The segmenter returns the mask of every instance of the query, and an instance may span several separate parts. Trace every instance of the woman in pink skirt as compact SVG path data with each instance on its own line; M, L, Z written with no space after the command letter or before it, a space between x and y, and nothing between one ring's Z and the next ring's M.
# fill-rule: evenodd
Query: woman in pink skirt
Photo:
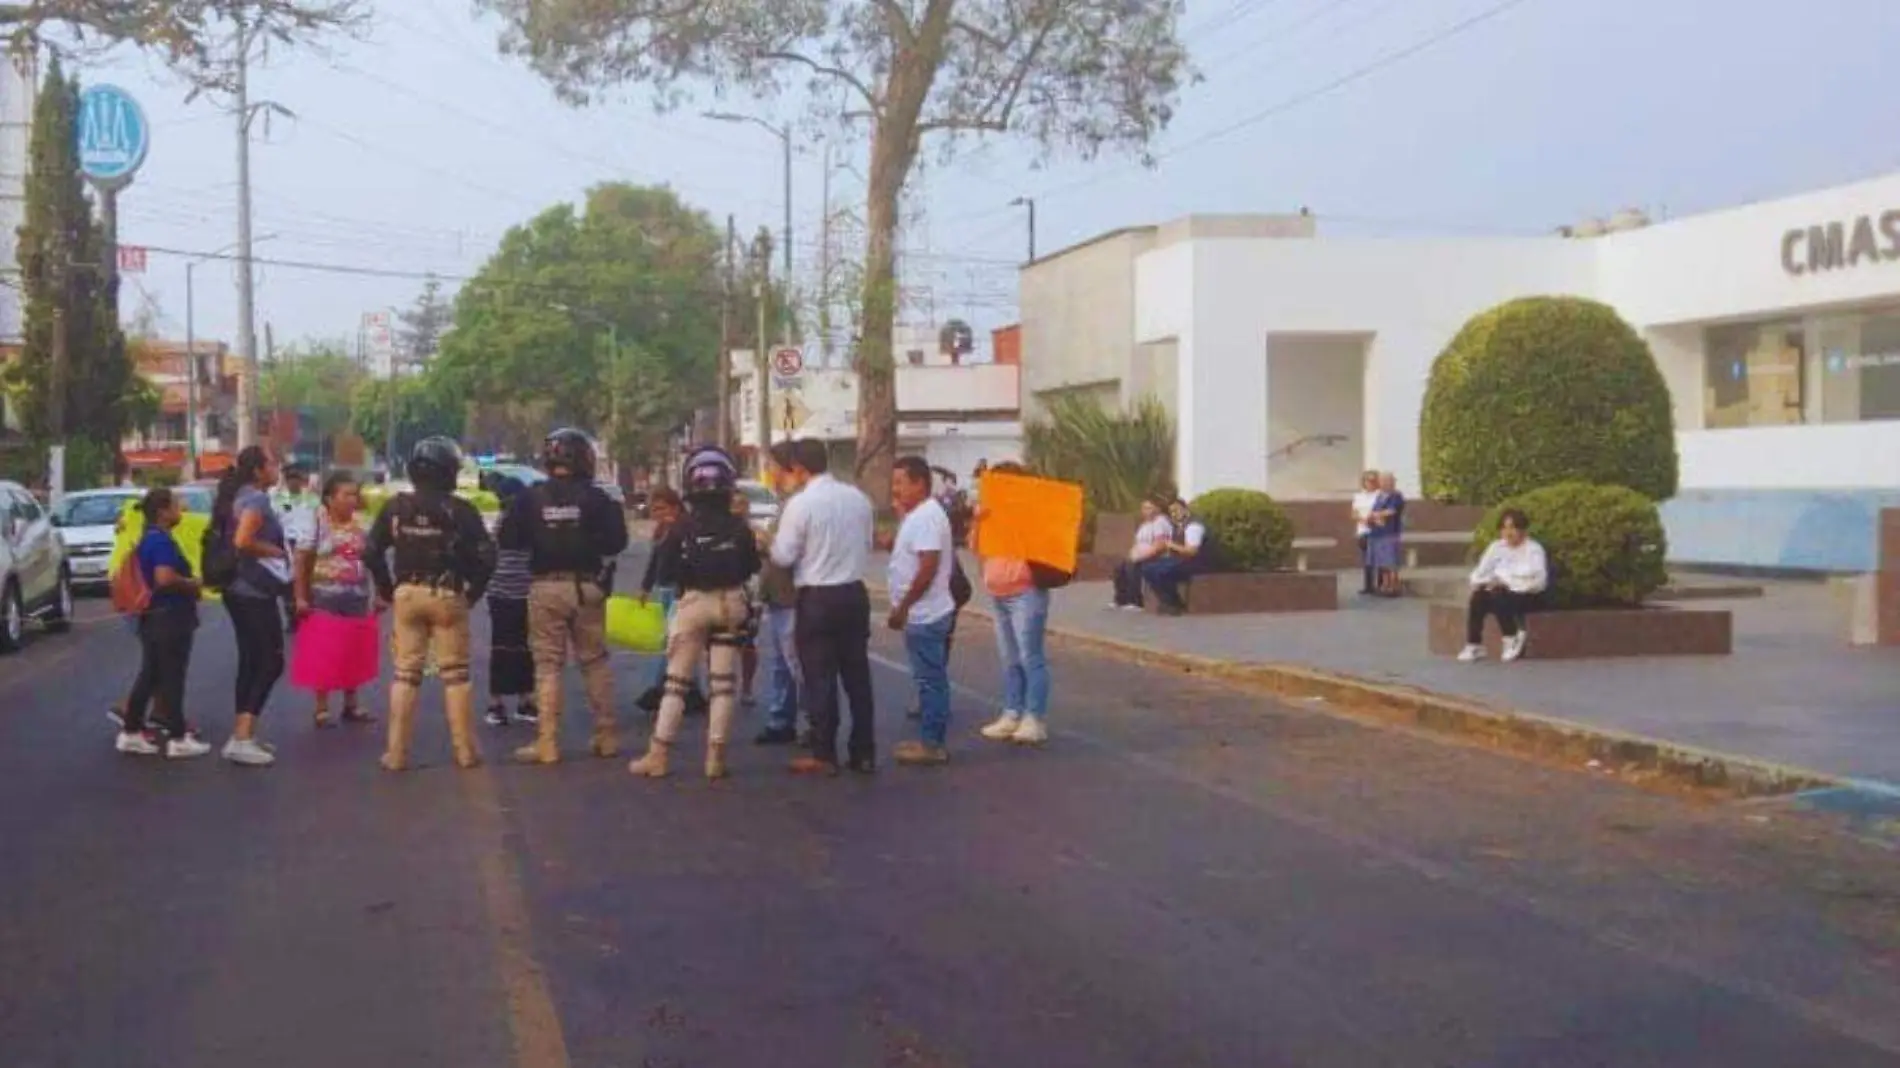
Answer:
M357 690L380 675L379 605L365 561L367 530L359 520L360 494L356 480L345 472L334 472L323 482L311 544L298 546L295 591L299 622L291 674L293 686L315 693L314 721L318 728L332 727L328 701L331 692L343 692L342 721L365 724L374 718L360 708Z

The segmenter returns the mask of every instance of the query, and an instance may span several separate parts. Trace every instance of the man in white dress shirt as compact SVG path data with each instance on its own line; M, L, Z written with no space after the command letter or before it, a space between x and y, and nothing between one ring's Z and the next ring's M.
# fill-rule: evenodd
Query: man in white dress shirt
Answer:
M873 540L873 506L863 492L830 476L825 443L807 438L793 443L793 461L781 480L781 491L792 495L783 508L769 552L774 564L792 569L796 595L795 643L802 676L802 696L811 727L811 752L794 761L790 769L798 774L837 775L839 767L837 749L840 724L838 689L841 682L850 705L852 721L847 748L847 764L854 772L874 772L876 752L873 694L868 647L871 631L871 606L863 578Z

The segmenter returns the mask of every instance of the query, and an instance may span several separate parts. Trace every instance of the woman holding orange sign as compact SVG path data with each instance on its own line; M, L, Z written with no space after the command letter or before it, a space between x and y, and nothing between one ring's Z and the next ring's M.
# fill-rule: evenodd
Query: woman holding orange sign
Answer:
M1045 743L1052 682L1045 650L1046 629L1053 589L1065 584L1074 572L1076 533L1080 526L1081 494L1078 486L1030 477L1021 464L1003 463L990 468L980 484L981 506L977 511L976 549L982 563L984 585L993 599L997 638L1005 679L1004 709L998 718L980 730L984 738L1031 746Z

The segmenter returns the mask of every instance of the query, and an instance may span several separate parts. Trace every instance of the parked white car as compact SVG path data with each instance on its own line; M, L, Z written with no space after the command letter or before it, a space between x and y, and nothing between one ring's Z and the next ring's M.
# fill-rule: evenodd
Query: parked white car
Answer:
M16 651L24 644L28 620L39 619L49 630L65 630L73 619L72 583L61 539L48 514L28 491L16 483L0 481L0 653Z
M50 515L63 546L73 586L81 591L102 589L110 585L109 563L121 520L127 506L141 499L142 491L128 488L116 488L76 492L65 495Z

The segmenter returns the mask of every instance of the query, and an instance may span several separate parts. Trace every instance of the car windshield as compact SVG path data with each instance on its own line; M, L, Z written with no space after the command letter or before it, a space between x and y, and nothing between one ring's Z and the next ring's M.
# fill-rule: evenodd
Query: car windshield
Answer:
M766 487L757 483L740 483L739 488L753 507L770 506L777 504L775 495Z
M213 508L214 494L210 490L202 488L182 488L174 491L186 512L202 514L209 514Z
M60 525L70 527L107 526L114 525L122 513L126 504L138 498L132 494L112 494L69 497L63 502L58 514Z

